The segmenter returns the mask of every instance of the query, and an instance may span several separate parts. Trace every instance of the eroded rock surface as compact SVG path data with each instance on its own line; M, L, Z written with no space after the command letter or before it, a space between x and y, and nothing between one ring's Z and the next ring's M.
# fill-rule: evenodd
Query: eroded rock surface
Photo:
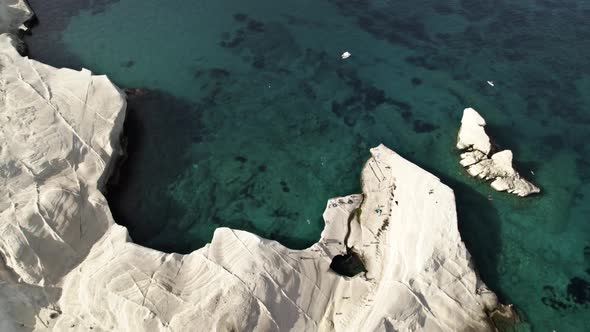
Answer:
M486 133L484 128L486 124L485 120L473 108L466 108L464 111L458 136L457 148L463 151L460 156L461 158L460 164L464 167L471 176L478 177L485 180L492 180L491 185L496 191L506 191L521 196L525 196L540 192L539 188L525 179L514 169L512 161L513 157L512 151L508 150L504 150L497 152L493 152L492 145L489 137Z
M54 308L59 308L60 315L51 321L53 330L63 330L72 326L99 331L121 330L134 331L179 331L198 327L204 330L312 331L317 330L358 331L380 331L391 327L397 330L454 331L493 331L487 313L497 306L496 298L477 277L458 232L453 192L437 179L385 147L381 146L371 150L371 156L362 173L364 195L353 195L329 200L324 215L326 226L319 242L306 250L296 251L246 232L221 227L216 231L210 244L188 255L166 254L132 244L124 227L112 224L102 238L96 242L83 262L67 274L59 284L62 293ZM348 244L363 261L367 271L352 278L340 276L329 269L334 256L347 252L344 240L348 232Z
M104 76L94 76L87 70L56 69L21 56L15 50L13 36L2 34L0 42L0 331L212 331L381 331L385 330L464 331L490 331L494 329L488 314L497 307L496 297L479 279L459 234L453 192L435 177L383 146L371 149L371 156L362 171L363 194L329 199L324 214L326 225L319 242L305 250L291 250L277 243L246 232L224 228L217 229L210 244L187 255L167 254L133 244L125 229L114 222L101 189L119 152L118 144L125 112L125 101L121 92ZM338 275L329 268L334 257L351 251L362 260L365 271L350 278Z
M106 200L99 190L110 171L111 162L116 153L125 113L125 100L122 93L104 76L94 76L87 70L56 69L21 56L15 48L19 43L15 34L24 21L31 17L31 12L23 1L0 1L0 115L0 330L42 328L51 322L50 316L56 316L61 290L60 281L84 259L91 248L113 224Z
M29 8L24 0L2 0L0 3L0 33L8 33L6 32L14 33L17 29L24 30L28 29L23 25L27 21L33 16L33 12Z

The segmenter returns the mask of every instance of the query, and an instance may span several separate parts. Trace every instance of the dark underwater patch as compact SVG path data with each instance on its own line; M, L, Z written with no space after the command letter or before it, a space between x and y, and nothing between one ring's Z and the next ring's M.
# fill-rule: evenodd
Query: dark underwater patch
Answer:
M484 46L486 42L483 37L481 32L476 26L470 25L464 29L463 36L462 35L463 40L473 47L482 47Z
M281 180L283 181L280 181L281 188L283 192L287 193L290 192L290 189L286 182L287 181Z
M567 287L567 292L568 298L572 299L576 303L580 305L586 305L590 303L590 282L579 277L575 277L570 280L570 282Z
M236 13L233 15L233 19L238 22L245 22L248 18L248 16L246 14L242 13Z
M311 84L304 80L302 81L300 81L299 86L307 98L314 100L316 100L318 96L317 95L314 90L314 89L311 85Z
M412 108L406 103L397 101L387 96L384 90L377 87L360 79L355 71L351 69L337 69L337 76L347 85L348 85L353 93L351 96L342 101L332 101L331 106L331 111L339 117L343 118L343 121L349 126L353 127L361 116L368 121L374 121L374 119L367 117L367 113L373 111L382 105L386 104L395 105L404 108Z
M210 78L218 80L227 78L230 76L230 72L227 70L223 68L212 68L209 70L209 74Z
M246 157L238 155L239 156L235 156L234 159L235 160L243 164L244 163L245 163L249 160Z
M244 38L238 35L235 35L231 40L227 41L224 40L220 42L220 46L224 47L225 48L235 48L239 46L244 40Z
M436 2L433 6L434 11L438 14L443 15L449 15L454 13L454 11L452 7L448 4L444 2Z
M566 310L572 307L568 304L553 297L543 297L542 299L542 303L547 306L548 306L554 310L558 311Z
M300 214L295 211L291 211L281 206L281 207L274 209L271 215L274 218L283 219L294 220L298 218Z
M410 111L412 110L412 106L408 103L407 102L391 98L388 98L387 101L388 104L396 106L398 108L403 111Z
M128 93L127 116L124 127L126 156L115 175L111 176L107 184L107 199L112 213L117 223L127 227L135 243L161 249L163 247L155 247L148 241L160 235L165 238L168 231L173 231L167 227L175 224L177 220L184 212L184 208L166 197L166 187L177 177L176 165L183 162L184 149L193 143L201 140L205 130L201 122L201 114L197 105L181 100L161 91L142 89L134 89ZM158 162L153 162L154 151L157 151L159 158ZM175 130L162 132L161 128L175 128ZM174 250L184 247L180 240ZM144 179L150 177L149 186ZM157 205L160 209L151 209ZM165 114L160 111L166 109Z
M577 4L575 0L535 0L536 3L541 6L550 9L554 10L559 9L575 9L577 8Z
M121 67L129 68L133 67L135 65L135 61L133 60L130 60L126 61L121 64L123 66Z
M260 55L258 55L254 57L254 61L252 62L252 66L257 69L263 69L265 66L265 60L264 56Z
M548 135L543 137L542 137L541 141L543 145L548 145L553 149L560 149L564 147L564 142L562 137L558 135Z
M554 310L558 311L575 310L582 308L587 308L590 303L590 282L587 280L577 276L570 279L569 283L566 285L564 294L562 294L555 289L555 287L549 286L544 286L543 289L545 296L541 299L543 304L550 307Z
M495 12L497 8L502 7L502 0L459 0L461 8L460 12L467 20L472 21L479 21L485 18L492 16Z
M419 120L414 120L413 124L413 128L415 132L420 133L429 133L439 128L439 126Z
M254 20L249 20L247 25L247 29L252 32L264 32L265 30L265 24L261 22Z
M415 56L409 56L404 59L406 62L416 66L419 67L429 70L437 70L438 68L436 65L431 62L429 58L422 56L417 55Z
M344 123L349 126L354 126L359 117L362 110L359 105L360 99L355 97L351 97L341 103L336 101L332 101L331 111L339 117L343 119Z
M412 117L412 113L409 111L403 111L401 114L403 119L407 122L409 122L410 121Z

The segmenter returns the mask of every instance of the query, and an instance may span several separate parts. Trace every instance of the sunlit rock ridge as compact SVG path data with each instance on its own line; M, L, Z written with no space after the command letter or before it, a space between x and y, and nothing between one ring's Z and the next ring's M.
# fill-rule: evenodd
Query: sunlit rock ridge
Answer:
M114 223L106 200L100 192L120 151L119 143L126 106L124 95L104 76L94 76L87 70L57 69L23 57L15 50L16 36L4 33L0 37L0 325L2 331L243 331L495 331L490 315L498 306L496 297L478 277L459 234L453 191L436 178L382 145L372 149L361 175L363 194L330 199L324 213L325 227L318 242L306 250L291 250L274 241L264 239L247 232L225 228L217 229L210 244L187 255L167 254L133 244L125 228ZM13 32L31 15L23 1L0 1L1 32ZM329 269L334 257L347 253L361 258L365 271L353 277L343 277Z

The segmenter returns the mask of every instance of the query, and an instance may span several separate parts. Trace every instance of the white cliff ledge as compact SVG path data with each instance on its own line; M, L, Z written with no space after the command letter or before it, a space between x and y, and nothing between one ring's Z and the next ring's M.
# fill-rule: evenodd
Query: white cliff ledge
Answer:
M14 37L2 33L0 43L0 331L253 331L494 331L489 313L498 307L496 297L479 279L459 234L453 192L436 178L382 145L371 150L371 156L362 171L363 195L353 195L329 200L324 215L326 225L319 242L305 250L291 250L277 243L243 231L218 228L210 244L187 255L167 254L133 244L125 229L114 222L105 199L100 190L118 153L118 144L125 112L125 96L104 76L94 76L87 70L56 69L19 55L13 47ZM338 275L329 268L334 256L347 252L346 243L362 259L367 271L351 278Z
M506 191L517 195L521 197L540 192L539 188L525 179L514 169L512 161L513 157L511 150L503 150L492 154L492 146L490 139L486 133L484 128L486 124L485 120L473 108L466 108L464 111L458 136L457 148L464 151L460 156L461 158L460 164L464 167L471 176L487 180L492 180L491 187L498 191Z

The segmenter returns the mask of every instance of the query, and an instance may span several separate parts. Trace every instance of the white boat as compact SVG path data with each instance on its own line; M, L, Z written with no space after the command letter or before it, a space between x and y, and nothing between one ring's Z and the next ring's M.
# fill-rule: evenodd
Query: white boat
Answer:
M493 81L489 81L488 79L487 83L491 86L493 87L494 85Z
M342 59L346 59L350 57L351 56L351 52L350 54L347 50L346 52L344 52L341 56Z

